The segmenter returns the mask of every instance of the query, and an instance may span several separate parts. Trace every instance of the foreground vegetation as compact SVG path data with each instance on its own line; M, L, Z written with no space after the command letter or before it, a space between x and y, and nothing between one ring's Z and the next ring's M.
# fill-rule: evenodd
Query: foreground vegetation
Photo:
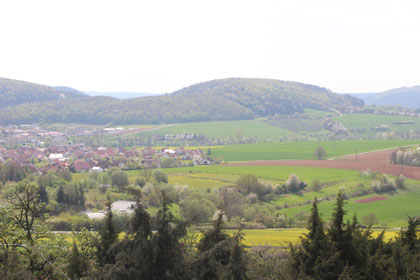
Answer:
M186 223L177 218L170 212L168 196L162 192L162 207L153 218L145 210L140 202L141 192L139 188L127 189L137 200L132 217L128 220L126 233L119 238L119 231L114 222L114 218L109 204L107 208L106 216L97 234L85 231L74 233L72 245L61 234L51 234L45 223L45 205L41 202L36 185L30 183L21 186L15 193L9 206L1 208L0 232L2 243L0 250L0 276L4 279L216 279L349 279L349 277L360 279L417 279L420 275L420 220L409 218L407 229L402 229L395 238L388 241L384 241L384 233L374 236L371 230L361 228L355 215L352 221L345 222L344 195L340 192L337 196L330 222L325 224L319 215L317 199L313 203L307 223L307 231L297 245L292 245L287 249L263 246L245 250L241 229L230 237L223 229L223 212L219 214L211 229L202 232L200 239L188 234Z

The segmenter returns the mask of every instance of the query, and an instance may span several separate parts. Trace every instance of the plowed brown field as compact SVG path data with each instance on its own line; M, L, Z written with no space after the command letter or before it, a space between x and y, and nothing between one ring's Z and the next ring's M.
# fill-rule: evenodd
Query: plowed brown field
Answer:
M332 160L290 160L256 161L228 164L232 166L295 166L312 167L331 168L353 170L364 170L368 169L381 172L387 174L397 176L401 174L409 178L420 180L420 167L396 165L394 164L390 164L389 157L393 150L370 152L357 155L357 160L355 155L346 156Z

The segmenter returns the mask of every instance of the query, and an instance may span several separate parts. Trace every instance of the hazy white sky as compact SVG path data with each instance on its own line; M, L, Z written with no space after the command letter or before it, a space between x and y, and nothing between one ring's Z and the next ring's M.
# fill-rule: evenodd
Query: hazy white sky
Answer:
M170 92L195 83L217 78L238 77L255 77L297 81L326 87L336 92L356 92L379 91L397 87L420 85L420 1L353 0L349 1L327 0L220 1L182 0L159 1L51 0L0 0L0 76L50 85L66 85L82 90L157 92Z

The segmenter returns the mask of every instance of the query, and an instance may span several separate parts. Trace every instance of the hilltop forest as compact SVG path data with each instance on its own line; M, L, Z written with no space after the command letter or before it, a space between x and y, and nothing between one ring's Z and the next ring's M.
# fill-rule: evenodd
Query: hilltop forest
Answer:
M23 104L27 104L39 102L54 101L63 101L68 99L79 98L86 94L75 91L72 92L64 89L65 88L54 88L47 86L21 81L14 80L10 79L0 78L0 108L1 108Z
M363 101L349 95L338 95L324 88L300 83L265 79L253 79L231 78L200 83L163 96L154 96L124 100L108 97L86 97L70 92L57 94L57 89L40 86L38 91L26 88L27 83L4 79L0 80L0 100L12 99L12 95L16 100L20 98L26 101L9 101L1 107L9 107L0 109L0 124L17 124L37 122L42 123L67 122L74 122L90 124L153 124L200 121L229 120L241 120L278 114L283 115L289 115L302 112L306 108L319 109L328 111L335 110L346 112L354 107L363 106ZM24 97L27 92L33 93L33 98ZM15 86L7 86L3 84L12 84Z

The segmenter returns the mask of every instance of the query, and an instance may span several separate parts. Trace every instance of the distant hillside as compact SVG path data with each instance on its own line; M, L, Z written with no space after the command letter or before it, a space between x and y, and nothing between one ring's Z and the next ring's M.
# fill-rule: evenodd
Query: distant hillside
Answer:
M150 93L128 92L103 92L91 91L87 91L86 94L90 96L103 96L112 97L120 99L137 98L151 96L161 95L162 94Z
M408 108L420 108L420 86L415 86L413 87L406 87L389 90L384 92L372 93L366 93L350 94L353 96L361 99L365 101L366 105L372 105L374 104L379 106L388 105L399 105Z
M263 79L245 79L233 78L231 79L216 80L198 84L185 88L170 94L122 100L109 97L85 97L77 99L69 99L64 102L56 101L22 105L0 110L0 124L36 122L75 122L95 124L132 124L137 123L152 124L199 121L232 120L252 119L258 116L265 116L277 114L292 114L298 112L303 112L305 108L321 109L329 111L336 109L345 112L350 110L352 106L363 106L363 101L350 96L341 96L320 87L292 82Z
M62 90L51 87L27 82L3 78L0 78L0 108L17 105L25 103L29 103L49 101L71 99L80 97L80 95L75 93Z
M351 106L363 106L363 101L348 95L338 95L325 88L312 85L295 82L270 79L234 78L214 80L193 85L174 92L175 95L181 95L190 96L198 94L206 94L218 96L222 96L236 102L241 105L250 109L258 116L266 116L272 114L291 114L297 112L303 112L304 108L320 109L329 111L336 109L345 112L350 110Z
M61 92L73 93L77 95L83 96L87 96L88 95L84 92L82 92L76 89L70 87L62 86L55 86L57 87L53 87L57 90Z

